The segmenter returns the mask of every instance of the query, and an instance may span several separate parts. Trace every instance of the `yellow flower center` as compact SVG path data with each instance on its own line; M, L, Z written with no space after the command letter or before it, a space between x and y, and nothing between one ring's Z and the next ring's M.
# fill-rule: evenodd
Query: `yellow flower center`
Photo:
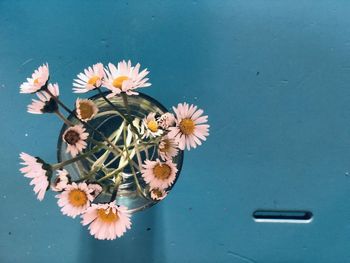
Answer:
M109 210L107 214L106 211L108 210L101 208L99 209L98 209L97 213L100 220L106 223L112 223L117 221L118 219L119 221L119 216L110 209Z
M39 84L39 78L37 78L32 82L36 85Z
M193 120L189 118L186 118L184 119L180 122L179 127L182 133L186 135L190 135L193 134L195 128L195 124Z
M169 139L165 139L161 142L163 142L162 145L161 149L160 147L159 149L160 151L165 153L165 152L169 151L171 144Z
M152 191L154 195L155 195L159 198L161 198L163 195L162 191L161 191L158 189L153 189Z
M126 76L120 76L115 79L113 81L112 85L116 88L117 88L121 89L122 87L123 80L124 81L130 79Z
M157 132L158 130L158 125L156 121L154 120L152 120L148 122L147 125L148 129L152 131L153 132Z
M101 78L97 76L94 76L90 78L87 83L90 84L88 85L96 86L97 81L100 81L101 79Z
M89 103L84 101L80 101L79 103L79 107L80 115L83 120L88 119L89 119L93 116L94 112L94 110L93 106Z
M74 130L69 130L65 133L64 138L64 139L68 144L72 145L75 145L80 139L80 134Z
M169 178L171 174L171 167L169 165L165 164L159 165L161 164L157 164L153 169L154 176L158 179L163 180L165 180Z
M75 190L71 190L68 195L68 199L70 204L75 207L79 207L85 205L88 200L87 196L85 192L79 189L73 189Z

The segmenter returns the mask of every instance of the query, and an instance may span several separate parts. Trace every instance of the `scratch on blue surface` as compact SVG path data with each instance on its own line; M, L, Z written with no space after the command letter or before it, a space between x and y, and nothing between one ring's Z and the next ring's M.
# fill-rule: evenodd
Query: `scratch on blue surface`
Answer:
M244 261L244 262L257 263L257 262L247 257L241 255L230 250L226 253L229 255L235 257Z
M33 62L33 58L29 58L31 59L28 59L21 64L21 66L23 66L31 62L32 60Z

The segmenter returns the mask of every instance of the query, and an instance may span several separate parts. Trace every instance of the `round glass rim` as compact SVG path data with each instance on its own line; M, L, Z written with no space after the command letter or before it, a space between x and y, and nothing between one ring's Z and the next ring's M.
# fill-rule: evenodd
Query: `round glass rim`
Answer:
M168 191L170 192L173 188L177 182L177 181L180 176L182 170L184 157L184 152L183 150L179 150L179 152L177 156L178 159L176 164L178 168L177 176L176 176L175 180L171 186ZM133 96L137 96L150 102L155 105L161 110L165 113L168 112L167 108L158 101L150 96L140 92L139 93L138 95L131 95ZM63 140L62 139L63 134L67 128L67 124L64 123L61 129L58 137L57 146L57 158L58 162L62 162L61 153ZM149 204L134 211L135 212L141 211L151 207L156 204L160 202L161 200L157 201L151 202ZM98 99L102 97L102 96L103 95L98 93L90 97L88 97L88 99L93 100ZM70 115L66 119L71 119L76 117L72 114L68 114ZM110 91L104 91L102 94L107 95L111 93Z

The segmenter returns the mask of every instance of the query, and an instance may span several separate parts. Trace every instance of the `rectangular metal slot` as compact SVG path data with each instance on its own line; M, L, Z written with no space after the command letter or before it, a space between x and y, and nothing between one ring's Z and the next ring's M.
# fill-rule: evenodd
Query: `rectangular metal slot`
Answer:
M256 210L253 214L253 219L257 222L281 223L308 223L312 221L313 217L313 213L309 211L293 210Z

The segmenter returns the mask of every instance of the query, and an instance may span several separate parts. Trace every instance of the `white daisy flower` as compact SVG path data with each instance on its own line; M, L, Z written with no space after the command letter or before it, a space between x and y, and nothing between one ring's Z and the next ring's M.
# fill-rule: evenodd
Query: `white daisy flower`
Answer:
M76 111L78 118L85 122L91 120L98 112L98 108L94 102L92 100L88 99L79 99L79 97L76 101Z
M131 63L130 59L128 62L124 61L118 63L117 67L111 63L108 64L108 69L106 69L106 79L104 80L102 85L113 92L106 97L111 97L120 94L122 91L129 95L137 95L138 93L134 91L138 88L151 86L151 84L147 82L150 79L145 78L149 72L145 69L139 73L140 66L139 62L135 67L131 67Z
M45 64L44 64L34 71L31 78L27 78L27 82L22 83L20 87L20 93L34 93L38 91L43 88L46 84L48 80L49 76L49 68L47 63Z
M143 125L145 129L144 136L146 138L151 137L155 137L160 136L163 132L163 130L159 127L155 117L156 114L151 112L147 116L143 121Z
M170 127L175 125L175 118L173 114L168 112L159 117L157 121L159 126L163 129L166 130Z
M74 86L73 91L76 93L85 93L101 86L103 80L105 76L103 64L101 63L97 63L90 67L86 68L88 69L84 69L84 73L80 73L77 75L77 79L74 79L73 86Z
M51 190L58 192L62 191L66 188L70 181L70 177L68 172L64 169L57 171L57 176L54 182L51 186Z
M158 201L162 200L167 196L168 192L163 189L155 188L150 190L151 196L152 199Z
M170 138L166 135L161 139L161 140L158 147L158 154L161 158L163 160L170 160L178 154L178 145L176 141L174 139Z
M169 130L170 132L168 134L169 138L174 138L178 143L179 149L183 150L187 147L189 151L191 147L196 149L197 145L201 145L200 139L204 141L209 134L209 125L205 123L207 123L208 116L202 116L204 110L198 109L197 111L197 106L191 105L184 103L183 104L179 103L176 109L174 106L173 109L176 115L176 127L170 127Z
M41 201L43 200L47 189L49 185L49 178L51 174L50 170L49 165L44 162L39 158L34 157L26 153L22 152L19 157L24 161L21 164L25 166L20 169L20 172L24 174L25 177L30 178L32 179L30 183L30 185L34 185L34 191L37 195L37 199Z
M58 198L58 206L61 207L61 212L65 215L69 216L73 218L84 213L86 209L90 206L90 202L93 200L93 196L91 195L92 189L89 189L86 183L81 183L77 184L74 182L71 184L66 186L65 190L61 193L55 196Z
M127 230L131 228L130 214L127 208L123 206L118 206L113 202L105 204L92 204L85 212L82 216L82 222L81 222L84 226L89 225L90 234L94 236L96 239L103 240L113 240L117 238L122 236Z
M74 125L76 126L69 127L64 133L62 137L63 139L67 144L67 148L66 153L70 152L70 154L74 157L79 153L80 153L86 148L87 144L85 140L88 138L89 134L85 132L85 128L81 125Z
M151 189L159 188L161 189L165 189L173 184L174 181L178 170L175 165L171 160L168 160L164 162L162 162L158 159L155 161L145 160L145 164L142 165L142 169L141 170L142 176L146 183L150 185Z
M52 113L58 110L58 105L56 101L45 91L41 91L43 92L37 92L36 94L39 99L39 100L32 99L32 103L27 107L27 112L34 114ZM60 96L59 95L59 87L57 83L55 84L48 84L48 90L56 97Z

